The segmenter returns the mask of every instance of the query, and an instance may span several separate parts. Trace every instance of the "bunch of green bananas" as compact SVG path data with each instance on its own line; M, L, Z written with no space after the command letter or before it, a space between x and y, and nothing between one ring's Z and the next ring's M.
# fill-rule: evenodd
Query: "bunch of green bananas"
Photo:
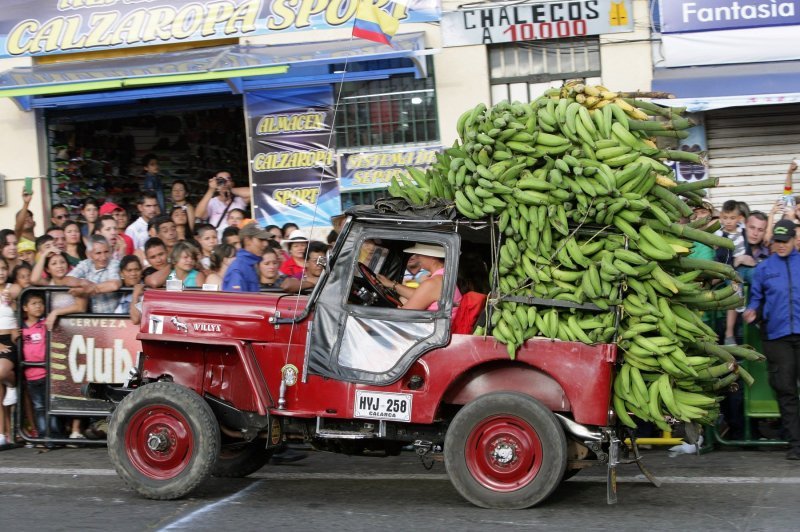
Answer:
M741 376L748 383L752 378L735 362L738 357L752 360L764 358L750 348L715 347L716 334L701 320L702 311L741 306L741 299L730 283L718 290L709 289L708 278L738 281L736 271L721 263L686 258L696 243L731 248L733 241L713 234L718 227L701 220L692 224L678 224L717 182L713 179L678 185L666 160L703 163L699 154L658 148L653 137L684 138L692 122L682 116L683 110L619 96L603 87L572 84L549 90L531 103L502 102L490 108L480 104L460 116L457 126L459 138L426 173L409 169L410 175L392 181L389 192L419 206L437 197L452 200L460 215L472 219L494 218L503 237L491 271L500 297L490 314L489 333L506 346L512 359L521 345L535 336L590 344L617 341L623 363L613 385L614 408L623 424L636 426L628 413L668 429L667 420L711 422L718 413L716 393ZM522 303L529 297L598 307L599 311Z

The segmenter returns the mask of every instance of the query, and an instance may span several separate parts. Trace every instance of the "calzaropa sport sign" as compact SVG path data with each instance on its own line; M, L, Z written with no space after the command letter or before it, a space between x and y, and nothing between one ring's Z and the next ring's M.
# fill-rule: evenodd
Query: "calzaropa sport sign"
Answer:
M487 8L467 8L443 14L441 23L444 43L446 47L566 38L633 31L632 0L576 0L576 1L526 3Z

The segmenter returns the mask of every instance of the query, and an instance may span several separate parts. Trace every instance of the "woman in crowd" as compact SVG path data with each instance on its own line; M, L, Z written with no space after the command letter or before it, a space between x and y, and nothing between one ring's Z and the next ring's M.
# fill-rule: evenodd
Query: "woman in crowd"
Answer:
M81 234L86 240L90 235L94 234L96 223L99 216L99 206L97 201L93 198L87 198L82 205L81 214L84 220L84 225L81 226Z
M281 228L282 235L282 239L290 239L292 232L296 231L300 228L295 224L290 222L284 224Z
M51 241L41 252L33 271L32 278L34 284L49 286L67 286L66 277L69 268L66 255L55 248ZM50 302L51 309L46 319L46 326L51 332L60 317L69 314L86 312L88 305L87 297L74 296L65 290L51 293ZM84 439L81 429L81 422L80 418L74 418L71 423L71 430L70 439ZM47 273L49 281L41 279L43 271Z
M120 276L122 280L122 288L133 288L142 283L142 265L138 257L134 255L126 255L120 262ZM125 292L122 296L114 312L117 314L129 314L134 295L133 292Z
M183 241L192 238L192 231L187 210L185 206L174 206L170 213L171 220L175 223L179 241Z
M377 276L383 286L394 290L400 297L403 305L399 308L421 310L438 310L443 288L443 278L445 270L445 248L437 244L416 243L413 247L405 249L404 253L417 254L422 267L431 272L431 276L420 283L419 287L415 288L409 287L379 274ZM452 313L455 314L456 309L462 298L461 292L455 287L454 302Z
M268 248L262 256L261 260L258 264L258 268L259 280L261 289L276 289L281 288L283 283L287 277L279 271L280 261L278 254L273 248Z
M222 286L222 282L226 271L229 266L235 259L237 250L234 246L222 243L216 246L212 252L210 258L210 273L206 276L205 284L217 286L217 290Z
M68 221L63 225L66 243L66 254L68 262L70 266L75 266L81 261L86 259L86 247L83 241L81 231L81 226L76 221Z
M292 277L299 279L302 277L305 266L306 252L309 240L303 232L299 230L294 230L289 236L282 241L282 245L288 254L288 259L284 261L279 270L288 277Z
M18 240L16 235L13 230L8 229L0 230L0 245L2 248L0 255L6 262L7 267L12 270L23 261L19 258L18 245Z
M195 217L195 208L188 200L189 193L187 184L182 180L176 180L172 182L171 191L171 201L174 209L176 207L180 207L186 212L187 218L187 222L189 230L186 234L190 235L194 229ZM179 223L173 219L177 225Z
M201 288L205 281L205 275L195 268L198 264L199 252L195 246L186 242L180 241L174 246L170 256L171 264L174 266L169 278L181 279L185 288Z
M21 292L23 290L31 285L32 266L25 262L23 262L15 268L14 268L9 277L9 282L12 283L9 289L12 297L16 300Z
M198 244L200 249L200 263L203 270L210 270L211 266L211 262L210 258L213 251L219 241L216 229L210 224L201 224L196 227L195 236L195 240Z
M283 238L283 234L281 228L275 225L267 225L264 229L268 232L274 235L276 241L279 245Z
M18 357L16 347L16 341L18 334L19 326L13 306L14 301L9 290L10 286L8 282L9 268L7 261L0 257L0 397L2 397L2 405L0 405L0 445L14 442L10 439L11 435L10 427L11 423L9 407L17 403L16 379L15 371L18 364Z

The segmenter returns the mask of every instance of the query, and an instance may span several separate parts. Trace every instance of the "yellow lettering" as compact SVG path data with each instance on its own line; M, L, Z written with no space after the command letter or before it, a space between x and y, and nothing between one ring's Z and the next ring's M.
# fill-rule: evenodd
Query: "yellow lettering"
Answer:
M8 35L6 48L10 55L20 55L30 51L32 40L39 28L38 21L34 20L25 20L14 27Z
M147 12L143 9L131 12L114 31L110 40L110 45L118 45L125 42L130 43L139 42L142 30L146 23L147 17ZM123 39L123 34L126 37Z
M82 21L80 16L65 17L66 25L62 39L61 50L67 50L84 47L86 40L86 35L79 35L81 27Z
M230 2L223 1L221 2L212 3L207 5L207 14L202 26L201 35L205 37L213 35L216 30L216 24L229 20L233 14L234 11L233 6Z
M338 26L346 22L354 17L357 7L358 1L352 1L348 2L346 11L342 12L341 7L342 0L334 0L334 2L330 3L326 9L325 18L326 23L333 26Z
M36 43L32 45L30 52L37 52L42 51L49 52L57 50L59 46L61 34L64 26L64 22L63 18L56 18L48 21L44 24L37 34L35 39ZM44 47L40 46L44 41Z
M295 17L295 13L292 7L296 6L300 0L275 0L272 5L273 14L268 17L267 22L267 28L271 30L281 30L289 28L293 25Z
M273 198L275 201L287 206L296 207L302 205L315 205L318 199L319 193L319 188L315 187L311 187L307 188L285 189L276 189L273 193Z
M117 20L118 12L108 12L106 13L95 13L91 15L90 20L91 29L86 39L86 47L105 46L109 44L111 36L111 29Z
M306 27L310 25L310 16L323 12L329 4L329 0L302 0L297 13L295 26L298 28ZM349 2L354 6L357 2Z
M157 39L164 40L169 40L170 36L169 27L175 17L175 10L170 7L157 7L149 10L150 17L142 35L142 42L149 42Z
M225 26L224 33L227 35L232 34L237 32L236 26L239 24L239 31L243 33L247 33L255 31L256 27L255 25L261 6L260 0L251 0L237 7L230 19Z
M204 15L202 6L198 4L191 4L186 6L177 13L172 25L172 37L179 39L186 39L199 30L202 24Z

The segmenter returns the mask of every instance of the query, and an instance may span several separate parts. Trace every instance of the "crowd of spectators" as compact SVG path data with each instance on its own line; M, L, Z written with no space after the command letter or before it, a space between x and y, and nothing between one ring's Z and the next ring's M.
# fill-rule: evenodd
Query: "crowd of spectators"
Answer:
M87 198L80 209L80 216L73 218L65 204L53 205L42 233L28 208L33 196L23 192L23 206L17 214L15 228L0 230L0 311L0 447L11 438L10 407L18 402L17 384L19 361L40 362L44 356L46 331L54 329L62 316L77 313L120 314L139 324L141 317L141 302L145 289L173 286L190 289L240 291L280 290L297 293L313 287L322 272L317 260L326 253L329 244L312 240L294 224L262 228L249 218L250 187L235 187L230 172L217 171L209 181L207 190L195 207L185 181L173 180L166 191L156 158L147 155L143 161L143 187L133 212L116 203ZM26 393L26 416L31 434L44 433L49 422L50 435L64 435L72 439L82 439L87 432L80 419L53 425L44 418L43 368L29 367L24 370ZM65 287L46 298L41 291L23 289L39 286Z

